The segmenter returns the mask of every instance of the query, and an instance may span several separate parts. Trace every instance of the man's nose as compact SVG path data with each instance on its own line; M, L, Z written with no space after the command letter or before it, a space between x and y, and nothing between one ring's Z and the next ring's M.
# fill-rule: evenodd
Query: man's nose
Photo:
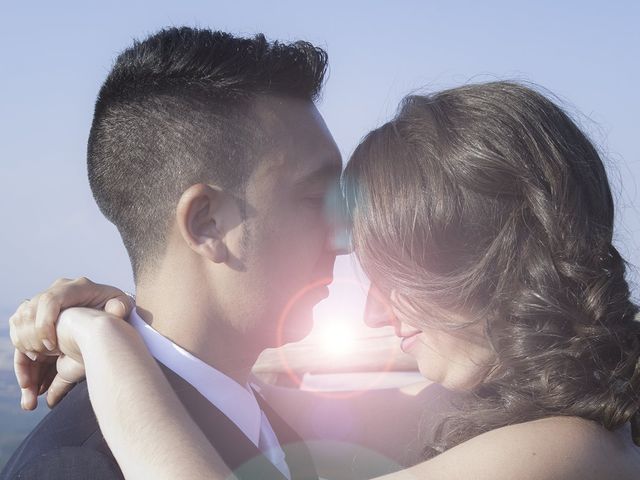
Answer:
M365 306L364 321L369 327L376 328L392 325L394 325L395 318L391 309L390 304L386 301L384 297L377 287L372 284L369 289Z
M327 236L327 250L335 253L335 255L347 255L353 252L349 230L345 225L332 225Z
M327 241L326 247L328 251L332 252L336 255L345 255L353 252L349 224L345 202L340 191L337 188L330 191L327 196L325 207L326 221L328 226Z

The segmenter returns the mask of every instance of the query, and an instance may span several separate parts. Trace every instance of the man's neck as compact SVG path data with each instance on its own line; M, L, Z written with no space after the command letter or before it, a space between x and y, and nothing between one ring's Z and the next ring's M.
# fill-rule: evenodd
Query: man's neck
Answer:
M140 317L159 333L204 362L218 370L242 385L247 384L253 366L260 352L256 348L252 348L249 339L213 317L206 307L206 303L198 302L198 298L181 296L174 288L171 296L161 292L138 288L136 295L136 309Z

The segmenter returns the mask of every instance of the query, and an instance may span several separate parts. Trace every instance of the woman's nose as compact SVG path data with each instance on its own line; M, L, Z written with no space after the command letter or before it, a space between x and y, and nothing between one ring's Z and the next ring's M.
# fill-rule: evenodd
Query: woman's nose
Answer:
M367 326L374 328L382 327L394 324L394 316L392 311L390 305L381 292L372 284L369 289L366 302L364 317L364 321Z

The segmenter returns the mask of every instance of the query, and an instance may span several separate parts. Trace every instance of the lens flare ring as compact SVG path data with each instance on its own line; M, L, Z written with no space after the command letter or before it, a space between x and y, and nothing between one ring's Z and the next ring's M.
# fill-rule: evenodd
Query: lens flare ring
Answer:
M307 294L314 289L320 287L326 287L333 279L326 277L313 282L300 289L287 303L278 319L277 332L277 345L282 346L285 342L284 338L285 326L293 309L300 300ZM363 394L367 391L373 389L381 382L384 375L390 372L393 365L397 358L398 352L396 349L390 349L389 354L378 376L374 377L365 387L357 391L341 392L332 392L314 391L313 393L319 396L336 399L347 399L356 397ZM288 361L284 348L278 348L277 351L284 371L293 383L298 389L302 384L302 376L295 372ZM393 314L388 299L384 298L377 289L370 289L368 295L374 295L376 300L384 307L385 318L388 318L390 325ZM359 287L367 290L369 286L363 283L350 278L334 278L333 283L341 283Z

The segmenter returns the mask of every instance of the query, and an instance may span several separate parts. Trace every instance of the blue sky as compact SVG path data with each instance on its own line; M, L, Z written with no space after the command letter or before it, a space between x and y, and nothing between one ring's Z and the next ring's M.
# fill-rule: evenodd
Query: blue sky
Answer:
M366 132L391 116L402 96L417 89L436 90L471 81L498 79L518 79L536 82L555 93L571 112L581 112L577 119L604 152L618 201L618 243L629 262L640 265L640 222L637 208L640 167L637 114L640 110L640 95L637 84L640 74L640 3L632 1L604 2L585 1L479 2L431 1L215 2L214 1L155 1L65 2L6 2L0 9L0 49L3 73L0 77L0 222L3 226L0 242L0 313L13 310L15 305L61 276L86 275L95 280L132 289L129 264L115 228L104 220L92 200L86 179L85 148L96 94L116 54L138 38L165 26L187 24L245 34L264 32L270 39L305 39L327 48L330 58L330 74L320 108L345 158ZM351 262L343 259L338 266L339 273L347 272Z

